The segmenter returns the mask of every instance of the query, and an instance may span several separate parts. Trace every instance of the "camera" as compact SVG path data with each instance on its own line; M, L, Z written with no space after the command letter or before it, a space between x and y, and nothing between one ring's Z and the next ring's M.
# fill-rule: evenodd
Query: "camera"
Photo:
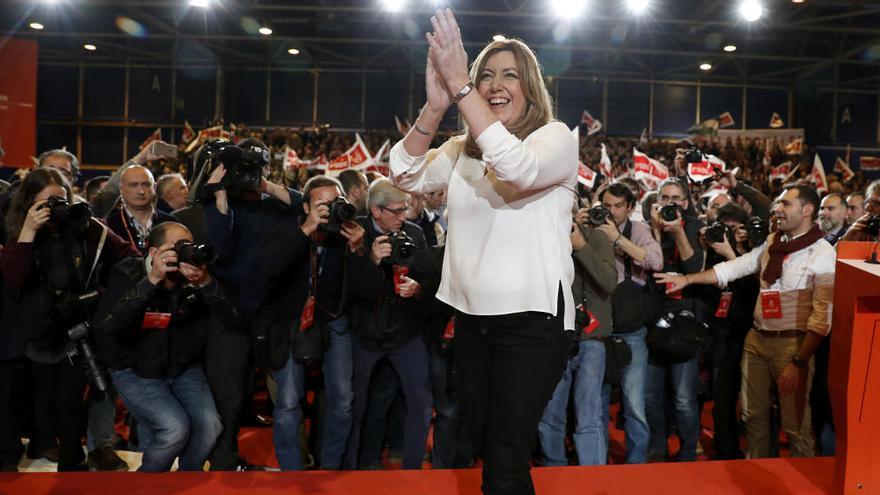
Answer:
M594 226L598 226L606 223L607 218L611 218L611 214L608 209L601 205L597 205L589 209L587 213L589 223Z
M76 231L83 231L87 229L91 213L89 206L85 203L79 203L72 205L65 199L52 195L42 207L50 210L50 217L49 222L55 226L65 228L71 228Z
M269 164L269 154L267 150L258 146L251 146L241 147L227 143L220 153L220 161L225 165L226 173L223 181L223 185L234 188L252 190L259 189L262 181L262 168Z
M665 221L669 222L677 220L678 217L681 210L680 206L674 203L670 203L660 208L660 217Z
M880 236L880 215L873 215L868 218L865 224L864 232L872 237L876 237Z
M83 322L69 329L67 334L72 343L76 344L76 349L68 354L71 358L77 354L81 357L86 368L87 374L95 388L103 393L109 389L109 381L107 376L103 369L98 362L96 355L89 341L89 327L87 323Z
M769 234L769 227L767 222L756 216L750 217L746 228L750 245L753 248L759 246L765 242L767 237Z
M344 198L340 196L328 203L329 213L328 223L321 225L322 230L337 233L341 230L342 224L354 220L357 214L357 210L355 206L350 203Z
M390 257L386 258L391 264L402 265L410 265L416 252L417 247L412 238L403 231L399 231L388 235L390 236L388 241L391 245L392 253Z
M194 244L192 241L181 239L174 244L174 249L178 259L178 263L185 263L196 266L200 266L209 264L215 260L215 252L210 246Z
M689 164L692 163L698 163L704 161L704 155L702 151L698 147L691 145L685 151L685 162Z
M733 238L732 233L728 226L719 221L716 221L705 230L704 237L708 243L718 243L724 241L725 233L728 237L728 240L732 242Z

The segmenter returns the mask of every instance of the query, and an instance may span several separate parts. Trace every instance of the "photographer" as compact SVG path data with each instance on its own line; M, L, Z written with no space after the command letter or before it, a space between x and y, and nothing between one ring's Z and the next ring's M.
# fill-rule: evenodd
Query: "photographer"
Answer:
M201 363L210 327L226 325L237 317L222 288L208 273L203 256L193 254L195 246L188 230L181 224L170 222L154 227L147 238L148 257L126 259L115 266L96 314L96 335L102 360L108 365L113 382L129 411L151 435L140 440L143 457L140 471L151 472L168 471L178 455L180 471L200 471L222 428Z
M672 362L659 358L654 351L649 358L645 392L647 417L651 434L648 454L649 458L667 458L667 422L666 418L667 376L671 385L672 404L681 445L677 459L683 461L695 460L700 428L697 402L699 351L684 362ZM704 224L687 212L692 209L686 188L677 179L668 179L660 183L658 201L652 209L652 224L655 237L662 247L664 272L697 273L703 268L703 249L699 242L699 232ZM696 321L703 321L702 306L696 295L690 293L667 296L662 304L663 312L686 310L691 312ZM684 161L683 153L677 153L676 164ZM650 347L651 335L648 339Z
M23 181L11 204L6 219L9 237L3 256L3 271L5 282L5 299L4 318L9 315L22 341L26 343L25 355L33 361L35 399L39 407L47 405L51 422L57 425L60 447L58 471L86 470L81 442L86 426L86 411L83 399L87 377L84 369L87 365L94 376L97 364L89 358L84 346L89 340L89 335L68 334L81 324L90 322L97 302L97 292L103 285L110 267L117 261L136 254L129 245L93 218L85 204L68 205L72 195L69 184L57 170L47 167L34 170Z
M711 347L707 351L707 363L711 373L713 405L714 446L717 459L738 459L744 457L739 445L739 423L737 415L737 402L740 390L741 372L740 364L745 336L752 325L754 305L758 292L758 278L751 276L734 281L722 291L714 287L704 287L704 299L712 316L707 319L712 337ZM715 210L715 223L703 229L701 234L707 248L706 267L709 268L747 253L752 248L746 228L750 220L744 209L737 204L729 203Z
M603 422L602 405L602 390L606 367L606 349L604 340L612 331L612 294L617 285L617 272L612 244L607 235L600 227L614 221L608 210L601 206L591 211L588 221L573 224L571 236L575 273L572 289L577 306L576 323L578 336L577 353L570 358L561 379L544 411L538 430L545 466L568 466L565 450L566 419L570 395L573 394L576 424L572 435L579 465L603 465L607 459L607 421Z
M205 227L210 243L217 251L217 259L211 266L212 274L229 291L230 297L242 314L244 321L251 322L255 320L268 294L268 286L262 269L266 244L278 234L279 229L288 228L302 209L302 196L298 191L266 181L269 170L268 150L261 141L252 138L243 140L235 147L223 141L203 145L202 153L207 153L203 165L209 169L207 183L198 190L203 195ZM243 324L241 328L227 328L212 335L206 348L205 369L224 428L211 457L211 470L252 469L237 454L237 437L250 371L249 354L251 346L248 326Z
M437 279L432 270L430 256L423 234L417 226L405 221L409 195L397 189L385 178L371 184L368 196L369 217L359 219L365 230L364 246L370 246L368 256L351 259L349 289L352 298L349 315L353 335L354 375L354 411L352 427L344 462L346 470L357 468L362 424L367 405L369 385L374 365L386 356L400 379L406 399L406 415L404 426L403 469L419 469L422 464L431 415L431 392L429 380L429 357L422 333L424 328L423 316L437 287Z
M273 322L271 339L273 376L278 387L273 416L274 426L273 434L276 456L283 470L302 470L298 431L302 416L300 402L304 397L305 370L301 362L311 350L305 341L306 331L316 332L320 347L326 335L329 344L321 359L324 378L324 413L320 421L320 465L323 470L340 469L351 426L353 393L352 384L352 342L345 305L346 279L350 255L363 254L362 245L365 230L355 222L356 208L345 201L341 184L336 179L324 176L315 176L304 185L303 196L305 215L289 228L282 231L278 239L267 249L265 272L272 290L263 311Z
M626 462L633 464L646 462L649 432L645 408L645 384L648 356L648 351L645 341L647 324L656 320L656 316L649 314L646 289L649 272L662 269L662 253L659 243L653 238L649 224L632 219L638 198L629 187L621 183L612 184L599 195L600 203L611 213L605 224L596 227L612 241L617 275L616 286L612 295L613 336L621 339L630 351L631 356L629 364L621 363L619 370L626 440ZM608 424L611 385L606 383L603 387L602 408L603 426ZM583 222L585 211L581 210L576 218L577 222Z
M872 242L880 240L880 180L875 180L869 184L866 190L863 204L865 213L856 219L843 236L842 240L849 241L870 241Z

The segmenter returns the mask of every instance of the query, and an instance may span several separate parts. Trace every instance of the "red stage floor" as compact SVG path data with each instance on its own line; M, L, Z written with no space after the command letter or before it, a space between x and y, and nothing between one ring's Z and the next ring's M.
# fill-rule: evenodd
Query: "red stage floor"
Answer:
M460 495L479 494L480 474L478 470L457 470L326 472L172 473L153 474L133 473L34 473L0 474L0 494L54 495L69 494L109 494L142 495L248 493L298 495L389 495L393 494L418 495ZM785 458L748 461L725 461L589 467L539 468L533 470L538 495L577 494L622 494L679 495L700 494L801 495L830 493L833 474L833 458Z

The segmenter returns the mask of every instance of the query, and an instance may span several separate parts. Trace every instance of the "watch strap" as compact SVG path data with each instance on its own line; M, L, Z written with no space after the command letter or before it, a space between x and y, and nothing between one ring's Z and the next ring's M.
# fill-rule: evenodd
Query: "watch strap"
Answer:
M474 83L471 81L461 88L458 92L453 98L453 103L457 103L463 98L469 94L474 88Z

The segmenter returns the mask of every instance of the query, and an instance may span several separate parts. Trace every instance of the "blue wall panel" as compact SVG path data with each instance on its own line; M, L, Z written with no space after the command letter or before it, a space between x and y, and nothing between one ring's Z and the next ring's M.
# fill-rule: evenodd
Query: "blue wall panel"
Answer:
M323 72L319 73L318 97L318 121L324 123L331 123L335 126L342 127L359 126L361 122L361 112L362 74L358 73Z
M702 86L701 88L700 111L700 120L717 117L725 112L729 112L732 116L734 120L734 125L728 129L740 128L742 124L742 88Z
M773 112L778 113L783 120L786 128L792 123L789 121L788 108L788 91L775 89L748 88L747 93L747 128L752 129L764 129L768 128Z
M565 79L557 79L558 91L558 98L556 102L557 114L558 119L565 122L571 128L580 123L583 110L588 110L594 118L602 120L602 96L604 83L600 81Z
M270 118L275 123L298 124L311 123L312 119L314 92L314 85L312 73L305 71L273 71L271 75Z
M83 114L85 119L96 120L110 120L119 121L123 120L124 112L125 72L124 68L100 67L86 67L84 71L83 84Z
M39 65L37 79L37 119L75 119L77 112L79 77L79 71L77 67L69 66L51 66Z
M251 125L265 124L265 114L267 89L266 80L268 73L265 69L253 70L247 70L229 70L224 73L225 88L224 109L225 121L230 122L245 123Z
M838 114L836 118L838 123L837 138L837 144L853 144L872 145L877 143L877 95L867 94L838 93ZM841 119L845 108L849 108L852 123L843 123Z
M178 69L176 90L177 120L181 121L186 119L197 129L205 126L208 120L214 117L216 85L216 68L200 68L188 69Z
M607 122L602 123L606 125L606 132L610 135L640 135L642 129L648 127L649 122L650 83L622 82L613 82L608 85L608 109Z
M171 119L172 75L171 69L131 68L129 75L130 86L129 105L129 118L137 121L166 121Z
M671 84L663 84L657 83L654 89L654 136L682 136L686 134L687 129L695 123L696 107L696 87Z

